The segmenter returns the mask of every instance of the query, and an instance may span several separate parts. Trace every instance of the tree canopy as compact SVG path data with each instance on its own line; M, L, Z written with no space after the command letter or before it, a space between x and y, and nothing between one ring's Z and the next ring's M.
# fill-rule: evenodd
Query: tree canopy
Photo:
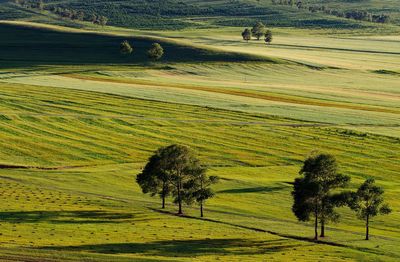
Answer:
M251 41L251 38L252 34L250 29L247 28L242 32L242 36L243 40L247 41L247 43L250 39Z
M120 48L120 53L124 55L128 55L132 53L133 52L133 48L130 43L126 40L125 39L122 43L121 41Z
M148 51L147 53L149 58L153 60L158 60L162 58L164 54L164 50L162 46L158 43L153 43L151 47Z
M265 34L265 40L266 44L270 44L271 43L273 39L272 32L271 30L267 30Z
M252 36L256 38L258 39L256 40L258 40L265 35L266 28L264 24L261 22L257 22L253 27L251 30Z

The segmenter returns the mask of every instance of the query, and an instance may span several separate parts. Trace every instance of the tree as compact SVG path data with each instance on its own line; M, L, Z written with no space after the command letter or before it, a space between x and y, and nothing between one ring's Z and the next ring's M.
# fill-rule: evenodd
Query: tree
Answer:
M338 221L339 215L335 210L336 207L345 205L347 201L348 193L344 192L338 192L332 193L332 191L346 186L351 178L337 173L337 162L333 155L323 154L314 154L307 158L300 172L304 176L295 180L292 194L294 202L292 209L299 221L309 221L313 215L314 219L314 228L315 234L314 239L318 241L318 223L321 223L321 237L325 237L325 226L328 221Z
M108 20L108 18L104 16L99 16L98 18L98 22L97 20L98 24L100 24L101 26L105 26L107 24Z
M88 19L90 19L88 20L95 24L97 23L98 19L96 14L92 13L92 15L91 13Z
M151 47L148 51L147 53L149 58L153 60L158 60L162 58L164 54L164 50L161 45L157 43L153 43Z
M272 33L270 30L267 30L265 34L265 40L266 44L270 44L271 43L273 38Z
M37 3L37 7L39 10L43 10L44 9L44 5L43 0L39 0Z
M120 53L124 55L128 55L132 53L133 51L133 49L129 42L127 40L123 40L125 41L121 42L120 47Z
M245 40L247 43L250 39L251 41L251 36L252 34L250 29L246 28L242 33L242 37L244 41Z
M384 199L383 197L384 191L380 186L375 185L375 181L373 178L369 178L360 186L356 192L352 193L349 205L351 209L356 212L359 219L365 220L366 234L366 240L369 240L369 227L370 219L378 215L385 215L391 213L391 210L388 204L384 203Z
M192 174L192 178L185 186L189 195L186 199L189 203L193 200L199 204L200 208L200 213L201 217L204 217L204 212L203 207L206 200L212 198L215 194L211 188L211 184L212 185L218 182L219 177L215 176L207 176L205 167L202 169L196 169L197 172Z
M171 192L171 188L168 175L163 169L163 160L161 156L162 154L161 148L153 155L149 159L147 163L142 172L137 175L136 180L138 184L139 184L141 188L143 193L150 193L152 197L158 194L162 200L162 208L165 209L165 199L169 196Z
M262 36L264 36L265 32L266 28L265 30L265 25L261 22L257 22L253 27L251 30L252 36L256 37L258 41Z

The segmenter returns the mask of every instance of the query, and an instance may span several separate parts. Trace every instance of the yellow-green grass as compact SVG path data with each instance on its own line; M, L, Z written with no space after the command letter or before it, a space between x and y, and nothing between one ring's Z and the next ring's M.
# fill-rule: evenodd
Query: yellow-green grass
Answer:
M174 46L188 46L197 53L199 47L217 55L218 59L200 59L196 56L152 64L120 61L103 50L99 51L105 60L88 64L79 60L79 52L72 64L63 53L42 63L7 60L0 72L0 178L0 245L0 260L63 261L271 261L396 261L400 259L399 202L399 172L400 152L398 68L397 54L383 60L378 52L394 52L398 39L378 36L364 36L348 40L344 46L319 32L313 48L316 53L296 59L290 58L293 47L281 47L289 52L266 62L227 62L227 57L235 57L238 53L215 52L219 41L226 41L220 31L210 31L208 39L200 39L201 31L183 32L142 32L144 39L160 39ZM316 148L337 155L341 172L352 177L351 188L355 188L367 177L373 176L386 189L386 197L394 211L391 215L374 219L371 227L372 241L363 241L364 224L347 208L341 208L342 222L329 225L327 238L320 244L312 242L313 229L310 224L298 223L291 212L291 185L308 153ZM206 220L198 219L198 207L184 207L188 217L177 217L175 205L169 203L166 212L161 212L159 199L142 194L134 180L153 150L173 143L181 143L192 147L209 167L209 174L221 176L221 182L214 187L218 195L206 204ZM57 42L79 40L79 30L46 27ZM297 41L302 45L314 36L304 36L301 31L288 29L277 34L276 41ZM110 37L124 37L135 31L115 29L100 35L89 34L98 43L106 43ZM247 53L249 47L259 56L266 49L259 43L239 43L236 51ZM354 57L358 57L354 62L371 59L376 63L360 69L351 62ZM354 50L332 52L331 48L344 48ZM237 29L227 29L228 35L236 34ZM360 48L377 53L371 57ZM3 44L9 45L11 39L3 39ZM308 50L295 50L299 56ZM27 45L35 41L26 37ZM15 59L21 54L9 53ZM334 60L327 57L336 52Z
M1 84L1 105L0 135L3 142L0 146L0 160L4 168L0 170L1 196L0 230L1 238L0 259L6 261L30 258L34 261L50 260L95 261L216 261L309 260L342 261L366 260L375 261L395 261L399 259L399 204L397 200L399 181L400 144L398 139L375 135L347 132L342 127L310 126L306 123L288 119L194 106L138 99L92 92L39 86ZM390 216L375 219L372 225L372 241L363 241L363 224L346 208L342 209L343 222L328 227L328 236L322 245L310 242L313 230L309 224L298 223L291 213L290 183L295 178L305 156L313 149L320 149L337 155L341 172L352 176L352 188L358 185L365 177L372 176L387 190L386 198L395 211ZM167 213L160 212L158 199L143 195L134 181L134 175L139 172L147 157L157 148L172 143L182 143L190 146L198 152L200 157L210 168L209 174L221 176L221 182L214 188L218 195L206 204L206 220L198 219L197 207L185 207L185 213L196 218L174 216L176 207L168 203Z
M398 85L399 80L400 56L397 52L400 43L395 37L390 39L370 36L356 37L336 35L327 35L317 30L307 33L303 30L278 30L272 46L267 47L260 42L254 41L249 44L240 41L238 28L226 28L226 30L207 30L171 32L142 32L143 39L157 39L170 44L166 48L166 54L173 53L166 60L155 64L138 65L136 62L143 59L144 52L141 46L131 58L123 59L117 53L117 42L112 52L110 42L126 36L131 32L139 32L127 30L112 31L99 35L74 29L47 26L37 32L56 46L66 42L80 47L79 40L90 39L95 40L96 46L89 54L95 65L85 65L65 66L66 63L87 63L88 54L77 52L75 47L54 57L45 55L45 66L38 67L35 58L30 61L13 61L14 66L32 65L18 70L9 65L1 71L0 82L25 84L86 90L168 102L191 104L223 109L256 113L264 113L306 121L315 121L333 124L350 125L354 129L392 136L399 136L399 107L400 101ZM38 46L38 39L29 37L41 25L8 23L2 30L16 29L21 39L27 39L28 43ZM232 47L239 53L253 53L253 58L265 56L266 62L242 61L252 57L237 57L237 53L225 52ZM3 45L9 48L12 38L2 40ZM12 52L6 55L15 58L21 55L17 52ZM292 58L293 52L304 57L300 60ZM189 47L185 52L178 52L180 47ZM70 51L77 53L72 58L67 55ZM106 42L107 49L98 48ZM267 57L280 56L275 60ZM208 50L205 56L201 50ZM41 52L46 55L46 47ZM299 48L306 44L308 48ZM277 52L271 50L278 47ZM298 47L288 46L289 43Z
M4 70L0 81L13 84L26 84L68 88L93 91L161 101L198 105L231 110L258 113L264 113L308 121L315 121L333 124L349 125L353 128L366 128L372 132L399 136L400 111L399 107L400 99L397 86L398 76L368 72L328 69L319 71L300 66L289 65L247 64L238 64L219 63L206 65L186 64L174 64L165 68L119 67L94 67L47 69L40 71L16 71ZM385 128L391 129L390 134L386 132Z

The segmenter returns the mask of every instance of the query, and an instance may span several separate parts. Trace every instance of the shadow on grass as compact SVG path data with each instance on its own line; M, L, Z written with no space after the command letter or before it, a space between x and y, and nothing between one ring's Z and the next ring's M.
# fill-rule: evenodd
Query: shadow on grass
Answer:
M291 241L286 239L282 239L263 241L236 239L204 239L200 240L181 240L159 241L144 243L122 243L104 244L90 245L68 246L58 246L42 247L42 249L46 249L62 251L79 251L100 253L107 254L120 254L135 253L146 254L156 256L179 256L183 257L190 256L194 256L204 254L239 255L264 254L287 251L295 247L297 245L290 243Z
M40 222L63 223L74 223L78 224L89 223L112 223L125 222L125 220L133 219L135 215L131 213L121 213L101 211L27 211L25 212L0 212L0 221L8 222L13 223L35 223Z
M218 193L233 193L231 194L240 193L264 193L278 191L288 188L284 186L275 186L273 187L261 187L243 188L231 189L219 191Z

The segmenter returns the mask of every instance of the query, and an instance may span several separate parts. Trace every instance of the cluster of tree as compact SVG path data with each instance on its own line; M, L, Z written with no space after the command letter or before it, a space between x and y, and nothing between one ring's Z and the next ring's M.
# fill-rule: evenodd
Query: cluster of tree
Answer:
M153 43L151 47L147 50L147 54L148 58L154 61L158 60L162 58L164 54L164 50L162 46L158 43ZM123 55L129 55L133 53L134 49L134 47L126 40L124 40L120 45L120 53Z
M14 0L14 3L21 6L25 8L31 8L43 10L44 9L44 5L43 0Z
M253 38L251 37L255 37L258 41L262 37L264 37L264 41L268 44L270 44L272 41L272 34L271 30L268 30L265 25L261 22L257 22L252 28L252 29L247 28L242 32L242 36L243 40L247 41L247 42Z
M313 218L314 222L315 240L318 240L318 224L321 228L320 237L325 237L325 225L330 222L335 222L339 220L340 214L336 212L335 208L343 206L348 206L357 213L357 217L365 221L366 233L366 240L369 240L369 229L370 219L380 214L389 214L391 210L388 205L384 203L383 196L383 189L375 185L374 179L368 179L360 186L356 192L352 192L343 190L350 181L350 177L338 173L338 166L335 157L331 155L322 153L323 154L313 154L306 159L300 173L303 176L295 179L292 194L294 201L292 208L293 212L299 221L308 221Z
M175 202L178 206L178 214L183 214L183 203L190 205L195 202L199 204L201 217L204 216L203 208L206 200L213 197L214 193L209 186L218 182L218 177L214 176L208 176L206 173L207 170L201 163L190 148L180 145L171 145L169 146L160 148L155 154L150 157L142 172L136 176L136 180L144 193L148 193L153 196L158 195L162 201L162 208L165 208L166 198L172 196Z
M64 18L67 18L73 20L77 20L91 22L94 24L99 24L97 25L105 26L108 22L108 18L104 16L98 15L94 13L88 14L82 11L73 10L73 9L59 7L53 6L50 10L51 12L60 16Z
M19 5L25 8L29 8L43 10L47 10L64 18L69 18L67 19L75 20L86 21L103 26L107 25L108 18L104 16L98 15L94 13L88 14L82 11L73 9L56 6L45 6L43 0L14 0L15 4Z
M299 9L307 10L313 13L317 12L321 12L326 14L344 18L358 20L373 22L380 23L390 23L390 16L386 14L373 14L369 12L362 10L343 11L337 10L327 7L323 5L308 5L305 1L299 0L271 0L273 4L278 5L285 5L295 7Z

